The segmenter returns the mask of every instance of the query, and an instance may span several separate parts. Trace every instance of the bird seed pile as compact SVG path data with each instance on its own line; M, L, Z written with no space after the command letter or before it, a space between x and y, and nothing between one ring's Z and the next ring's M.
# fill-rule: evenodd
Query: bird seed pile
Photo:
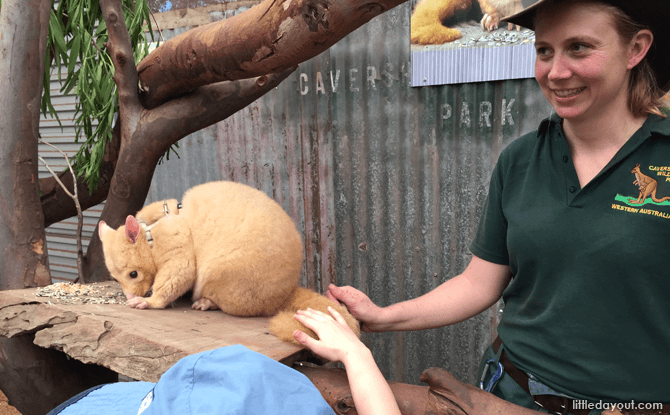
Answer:
M39 297L50 297L58 303L63 304L125 304L126 298L118 288L114 288L111 284L99 284L95 283L86 285L75 283L57 283L44 287L38 288L36 294Z

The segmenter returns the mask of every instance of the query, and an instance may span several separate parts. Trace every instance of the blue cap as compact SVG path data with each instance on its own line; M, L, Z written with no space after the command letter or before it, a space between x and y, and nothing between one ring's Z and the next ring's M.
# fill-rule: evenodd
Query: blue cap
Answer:
M144 382L116 383L98 388L68 404L61 405L49 414L74 415L95 413L102 410L107 415L268 415L334 415L333 411L310 380L299 372L270 358L239 345L235 345L204 352L185 357L164 373L156 384Z
M196 354L184 358L163 374L153 390L142 403L142 407L136 415L161 415L168 414L191 415L285 414L289 415L300 414L329 415L334 413L316 388L307 377L293 369L261 354L250 350L240 345L236 345Z

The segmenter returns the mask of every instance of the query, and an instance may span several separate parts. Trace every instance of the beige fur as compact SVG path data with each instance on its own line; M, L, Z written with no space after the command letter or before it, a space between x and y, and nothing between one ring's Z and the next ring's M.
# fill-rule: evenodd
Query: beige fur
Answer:
M467 10L472 6L473 1L478 1L484 15L481 21L482 28L489 31L497 28L501 18L523 10L521 0L422 0L416 5L411 18L411 43L425 45L441 44L453 41L461 37L461 32L457 29L444 26L442 22L451 17L457 12ZM513 25L509 23L509 31Z
M270 322L270 332L285 340L294 342L293 331L298 328L315 337L311 332L293 319L294 311L309 307L325 311L328 305L335 306L334 302L310 290L297 287L303 259L302 240L291 219L276 202L260 191L239 183L229 182L210 182L190 189L183 197L182 208L178 211L176 199L167 201L167 217L163 202L152 203L138 212L137 217L129 216L125 225L114 231L102 221L99 228L106 264L111 274L121 285L130 305L139 308L163 308L189 290L193 290L193 308L204 310L216 308L234 316L269 316L277 314ZM358 324L344 307L336 306L339 312L345 316L350 327L359 335ZM152 246L147 240L139 221L151 226Z

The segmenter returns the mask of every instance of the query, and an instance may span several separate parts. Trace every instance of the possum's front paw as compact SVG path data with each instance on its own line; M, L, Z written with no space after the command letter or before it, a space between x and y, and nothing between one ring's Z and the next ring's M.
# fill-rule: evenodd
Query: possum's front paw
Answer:
M148 297L142 297L136 296L128 299L127 304L133 308L144 309L149 309L147 308L156 309L163 309L171 302L165 299L154 294Z
M129 298L126 303L133 308L144 309L149 308L149 305L144 297L143 297L135 296L137 297Z

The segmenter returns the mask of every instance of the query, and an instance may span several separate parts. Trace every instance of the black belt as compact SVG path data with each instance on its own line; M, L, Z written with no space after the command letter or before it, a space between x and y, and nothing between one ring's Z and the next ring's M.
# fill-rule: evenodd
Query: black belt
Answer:
M506 354L504 349L500 356L500 361L505 371L523 390L531 396L535 403L553 414L559 414L564 415L568 413L576 415L588 415L591 410L578 408L573 408L574 400L566 397L554 395L531 395L528 384L529 376L523 371L515 367ZM670 405L665 404L662 409L623 409L619 412L626 415L670 415ZM503 343L498 336L492 344L493 352L497 353Z

